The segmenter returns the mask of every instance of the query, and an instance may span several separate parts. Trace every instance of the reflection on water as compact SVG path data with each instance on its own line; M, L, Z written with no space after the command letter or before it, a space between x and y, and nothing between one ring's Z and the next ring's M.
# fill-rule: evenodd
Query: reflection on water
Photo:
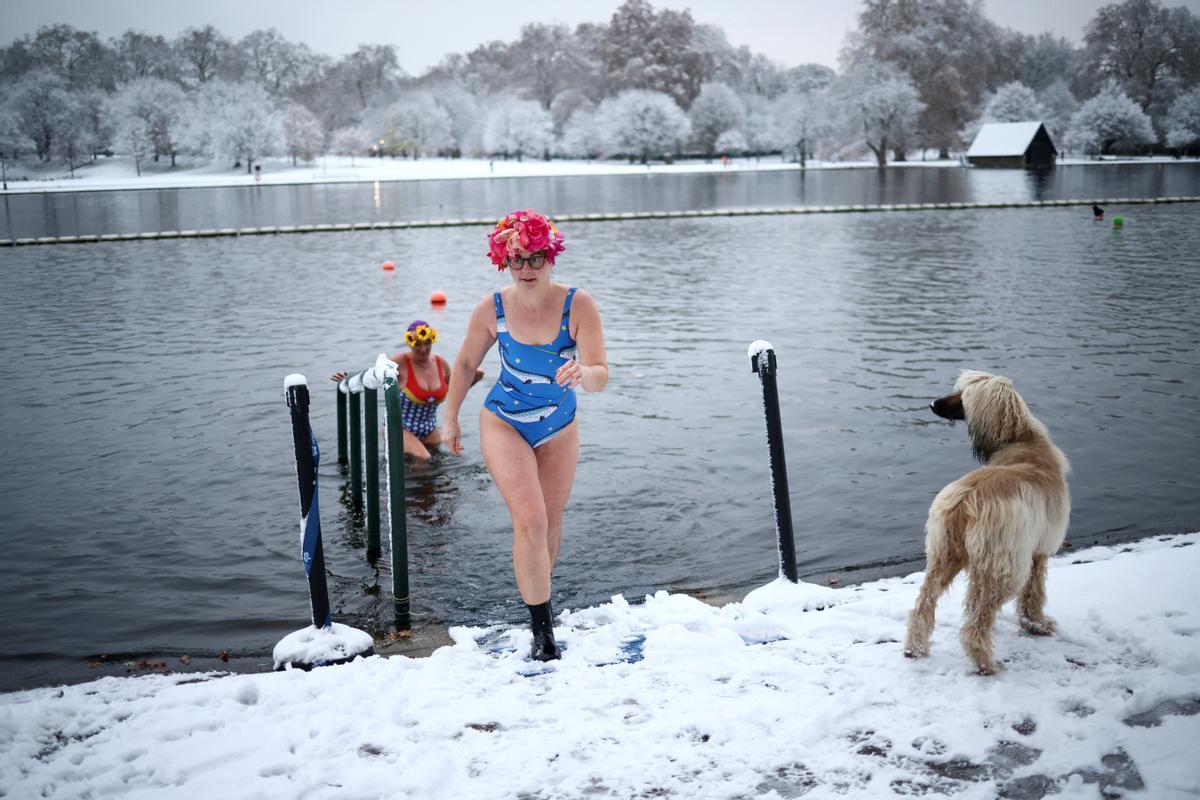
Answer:
M573 213L930 202L1014 201L1072 198L1143 197L1196 194L1200 179L1200 164L1183 162L1177 164L1068 166L1040 172L1035 171L911 166L885 169L834 169L688 174L524 178L309 185L223 187L163 190L4 195L5 216L0 238L335 223L462 218L491 219L506 209L525 207L551 208L558 214Z
M607 392L580 397L582 450L556 582L556 608L573 608L654 590L745 587L770 580L777 564L760 390L745 353L750 340L768 338L779 352L781 404L801 573L821 579L852 564L900 562L919 570L925 510L938 489L973 466L964 429L936 420L926 408L967 367L1007 373L1074 463L1071 541L1080 544L1200 528L1200 374L1200 233L1191 206L1138 206L1119 232L1081 208L703 219L573 225L556 276L593 292L603 315L613 376ZM399 349L409 319L436 317L441 355L453 357L474 301L506 282L482 257L483 231L450 229L0 250L0 432L10 456L0 477L0 535L9 572L0 599L10 612L0 688L52 679L64 664L98 653L262 653L305 620L308 604L298 549L294 464L281 378L294 371L310 376L313 427L327 454L321 469L323 523L335 616L360 627L385 628L390 580L387 549L374 565L365 557L365 530L337 501L346 480L336 465L336 389L324 376ZM478 407L497 368L494 352L463 408L466 454L408 466L410 574L417 618L458 623L520 618L507 516L478 454ZM451 295L446 309L431 312L426 300L434 287ZM397 262L396 276L378 270L384 257Z

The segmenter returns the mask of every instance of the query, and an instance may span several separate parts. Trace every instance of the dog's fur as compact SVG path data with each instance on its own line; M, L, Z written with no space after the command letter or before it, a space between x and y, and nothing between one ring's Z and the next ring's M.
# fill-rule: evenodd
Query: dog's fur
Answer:
M937 601L957 574L965 568L969 578L960 642L980 674L990 675L1001 669L993 657L991 630L1002 605L1019 594L1018 609L1022 629L1037 636L1054 633L1056 623L1044 614L1047 559L1061 547L1068 524L1070 501L1066 477L1070 466L1064 454L1054 445L1044 425L1033 416L1009 379L976 371L963 371L955 384L954 393L933 402L930 408L941 417L966 421L973 452L984 465L946 486L933 500L926 524L926 576L908 621L904 655L914 658L927 657Z

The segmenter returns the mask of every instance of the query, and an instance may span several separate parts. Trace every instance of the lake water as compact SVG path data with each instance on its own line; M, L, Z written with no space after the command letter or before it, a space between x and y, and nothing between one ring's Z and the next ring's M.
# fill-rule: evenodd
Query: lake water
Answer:
M914 166L889 169L831 169L726 173L527 178L496 180L459 180L240 187L6 195L1 198L0 239L28 237L311 224L459 218L490 219L516 207L552 208L559 214L854 204L1043 200L1051 199L1174 196L1196 193L1200 166L1193 162L1142 165L1116 164L1060 167L1052 171L988 170Z
M556 608L578 607L657 590L734 592L774 578L776 555L760 386L745 354L749 341L768 338L778 351L782 414L801 574L818 581L921 570L924 513L937 490L973 466L964 429L933 418L927 402L947 391L962 367L1008 374L1074 464L1071 542L1078 546L1200 528L1200 228L1196 205L1129 206L1122 231L1075 208L630 221L570 225L556 279L591 290L603 314L612 376L607 392L580 396L581 458L555 583ZM441 330L436 352L453 357L473 303L508 282L484 258L483 229L418 230L0 249L0 430L6 454L0 485L7 646L0 656L0 690L76 678L89 655L261 655L307 620L307 589L298 555L298 505L283 377L297 371L310 378L313 426L323 448L321 486L325 549L336 620L378 631L387 629L387 557L377 569L366 562L362 531L338 502L345 482L336 465L335 369L366 367L380 351L398 352L407 321L421 316ZM477 411L498 364L493 352L463 410L467 454L409 467L408 490L412 586L418 622L475 623L522 619L524 612L512 581L508 517L479 457ZM1190 184L1176 176L1171 194L1200 194L1196 171ZM427 305L435 287L450 294L444 310Z

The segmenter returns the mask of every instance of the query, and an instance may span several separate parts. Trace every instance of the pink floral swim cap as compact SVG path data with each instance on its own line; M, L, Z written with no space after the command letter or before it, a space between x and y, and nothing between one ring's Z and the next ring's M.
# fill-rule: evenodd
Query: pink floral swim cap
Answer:
M501 272L506 268L508 259L515 256L526 257L538 252L544 252L548 261L553 265L557 254L564 250L563 237L550 220L531 209L512 212L501 219L488 235L489 247L488 256Z

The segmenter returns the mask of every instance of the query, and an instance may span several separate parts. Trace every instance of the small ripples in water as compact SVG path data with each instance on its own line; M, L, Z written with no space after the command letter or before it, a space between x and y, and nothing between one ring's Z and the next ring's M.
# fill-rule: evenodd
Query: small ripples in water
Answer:
M613 376L608 392L579 398L583 448L556 579L556 606L577 607L663 588L722 589L763 583L774 575L776 558L760 390L744 352L749 341L766 337L776 346L792 502L802 574L821 575L855 564L921 564L923 514L937 489L973 466L963 427L938 422L926 408L967 366L1009 374L1074 463L1072 539L1081 544L1200 527L1199 375L1200 238L1191 206L1138 207L1119 233L1074 209L651 221L573 226L557 276L594 293L603 315ZM0 532L12 581L1 589L16 652L83 656L107 652L219 650L261 654L304 620L308 598L298 555L298 509L282 376L303 371L313 391L313 423L322 446L321 491L326 550L338 619L376 629L386 625L389 560L367 563L364 532L339 503L345 479L337 470L333 370L369 365L379 351L397 352L408 320L426 318L441 330L438 352L452 358L473 302L504 283L480 256L480 231L421 231L40 248L0 253L1 431L11 456L0 480ZM422 617L456 623L518 619L507 516L479 458L476 409L498 366L493 353L462 412L468 454L409 467L411 586ZM426 304L434 287L451 293L445 310ZM378 261L395 259L397 274L380 274Z

